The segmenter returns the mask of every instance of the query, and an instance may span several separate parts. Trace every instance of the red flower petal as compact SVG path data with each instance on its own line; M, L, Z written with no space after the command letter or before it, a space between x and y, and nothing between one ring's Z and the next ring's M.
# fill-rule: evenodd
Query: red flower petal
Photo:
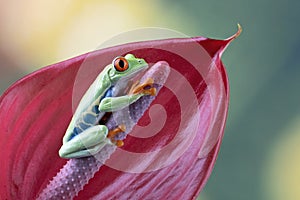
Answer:
M17 82L6 91L0 99L0 139L2 147L0 151L4 162L0 167L0 196L4 199L34 199L67 161L58 157L58 151L61 145L61 141L72 115L73 111L85 90L103 68L108 63L116 56L130 52L152 63L162 60L167 61L173 69L173 75L179 79L170 78L169 86L162 89L154 103L162 105L167 113L166 122L158 134L148 138L138 138L130 136L126 139L123 152L148 153L161 149L170 144L177 135L184 133L189 140L183 145L184 149L169 151L163 156L178 158L161 166L162 159L156 154L134 160L131 164L137 166L145 165L143 173L135 173L120 171L117 166L108 165L102 167L84 188L75 199L86 199L90 198L105 199L195 199L203 187L212 170L220 145L224 129L228 105L229 93L227 76L220 58L223 51L230 41L240 33L226 40L214 40L201 37L180 39L173 39L133 43L100 50L87 54L47 67L29 75ZM149 117L147 112L139 124L149 124ZM189 90L193 92L195 102L186 99Z

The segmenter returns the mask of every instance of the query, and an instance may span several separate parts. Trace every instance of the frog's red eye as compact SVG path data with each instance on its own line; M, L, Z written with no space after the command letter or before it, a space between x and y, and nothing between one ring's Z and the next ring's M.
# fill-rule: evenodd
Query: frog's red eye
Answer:
M128 61L123 57L118 57L114 59L113 63L114 67L117 71L122 72L128 69L129 65L128 66Z

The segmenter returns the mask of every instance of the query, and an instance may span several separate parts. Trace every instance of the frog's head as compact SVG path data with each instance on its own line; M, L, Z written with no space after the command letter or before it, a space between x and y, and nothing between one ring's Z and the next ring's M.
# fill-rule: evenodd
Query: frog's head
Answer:
M108 73L109 78L112 84L115 84L117 81L122 80L128 80L134 77L140 72L148 67L148 66L147 62L143 59L139 58L137 58L132 54L127 54L126 56L122 57L120 56L115 58L110 66Z

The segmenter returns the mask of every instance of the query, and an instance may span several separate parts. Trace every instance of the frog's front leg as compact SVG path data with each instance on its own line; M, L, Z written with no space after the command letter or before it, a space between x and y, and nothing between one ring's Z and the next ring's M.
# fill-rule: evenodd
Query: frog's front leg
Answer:
M74 158L85 157L93 155L100 151L106 144L112 144L109 138L107 138L108 130L106 126L102 125L98 125L88 128L72 139L64 144L63 145L59 151L59 153L60 157L67 158Z
M118 110L120 110L124 108L138 100L138 99L147 94L140 93L138 94L132 94L123 96L115 97L107 97L105 98L100 102L99 109L100 112L114 112Z
M153 86L153 79L149 78L150 79L147 79L145 83L139 84L138 82L134 84L130 90L128 95L116 97L107 97L105 98L100 102L99 109L100 112L113 112L121 109L133 103L143 96L148 95L154 96L156 94L156 90Z

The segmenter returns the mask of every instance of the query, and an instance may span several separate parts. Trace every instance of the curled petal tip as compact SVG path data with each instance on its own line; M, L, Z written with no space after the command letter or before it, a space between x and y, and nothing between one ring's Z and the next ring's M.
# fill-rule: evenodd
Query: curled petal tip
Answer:
M228 40L230 41L237 38L238 36L239 38L239 36L242 32L242 27L238 22L237 24L238 29L237 32L235 34L227 39Z
M231 41L235 39L241 34L242 30L242 26L238 23L237 25L238 29L236 33L230 37L224 40L223 41L225 42L223 48L220 48L220 55L221 57L223 53L231 42Z
M242 28L242 27L239 23L237 24L238 30L234 36L234 38L236 38L241 34L243 29Z

